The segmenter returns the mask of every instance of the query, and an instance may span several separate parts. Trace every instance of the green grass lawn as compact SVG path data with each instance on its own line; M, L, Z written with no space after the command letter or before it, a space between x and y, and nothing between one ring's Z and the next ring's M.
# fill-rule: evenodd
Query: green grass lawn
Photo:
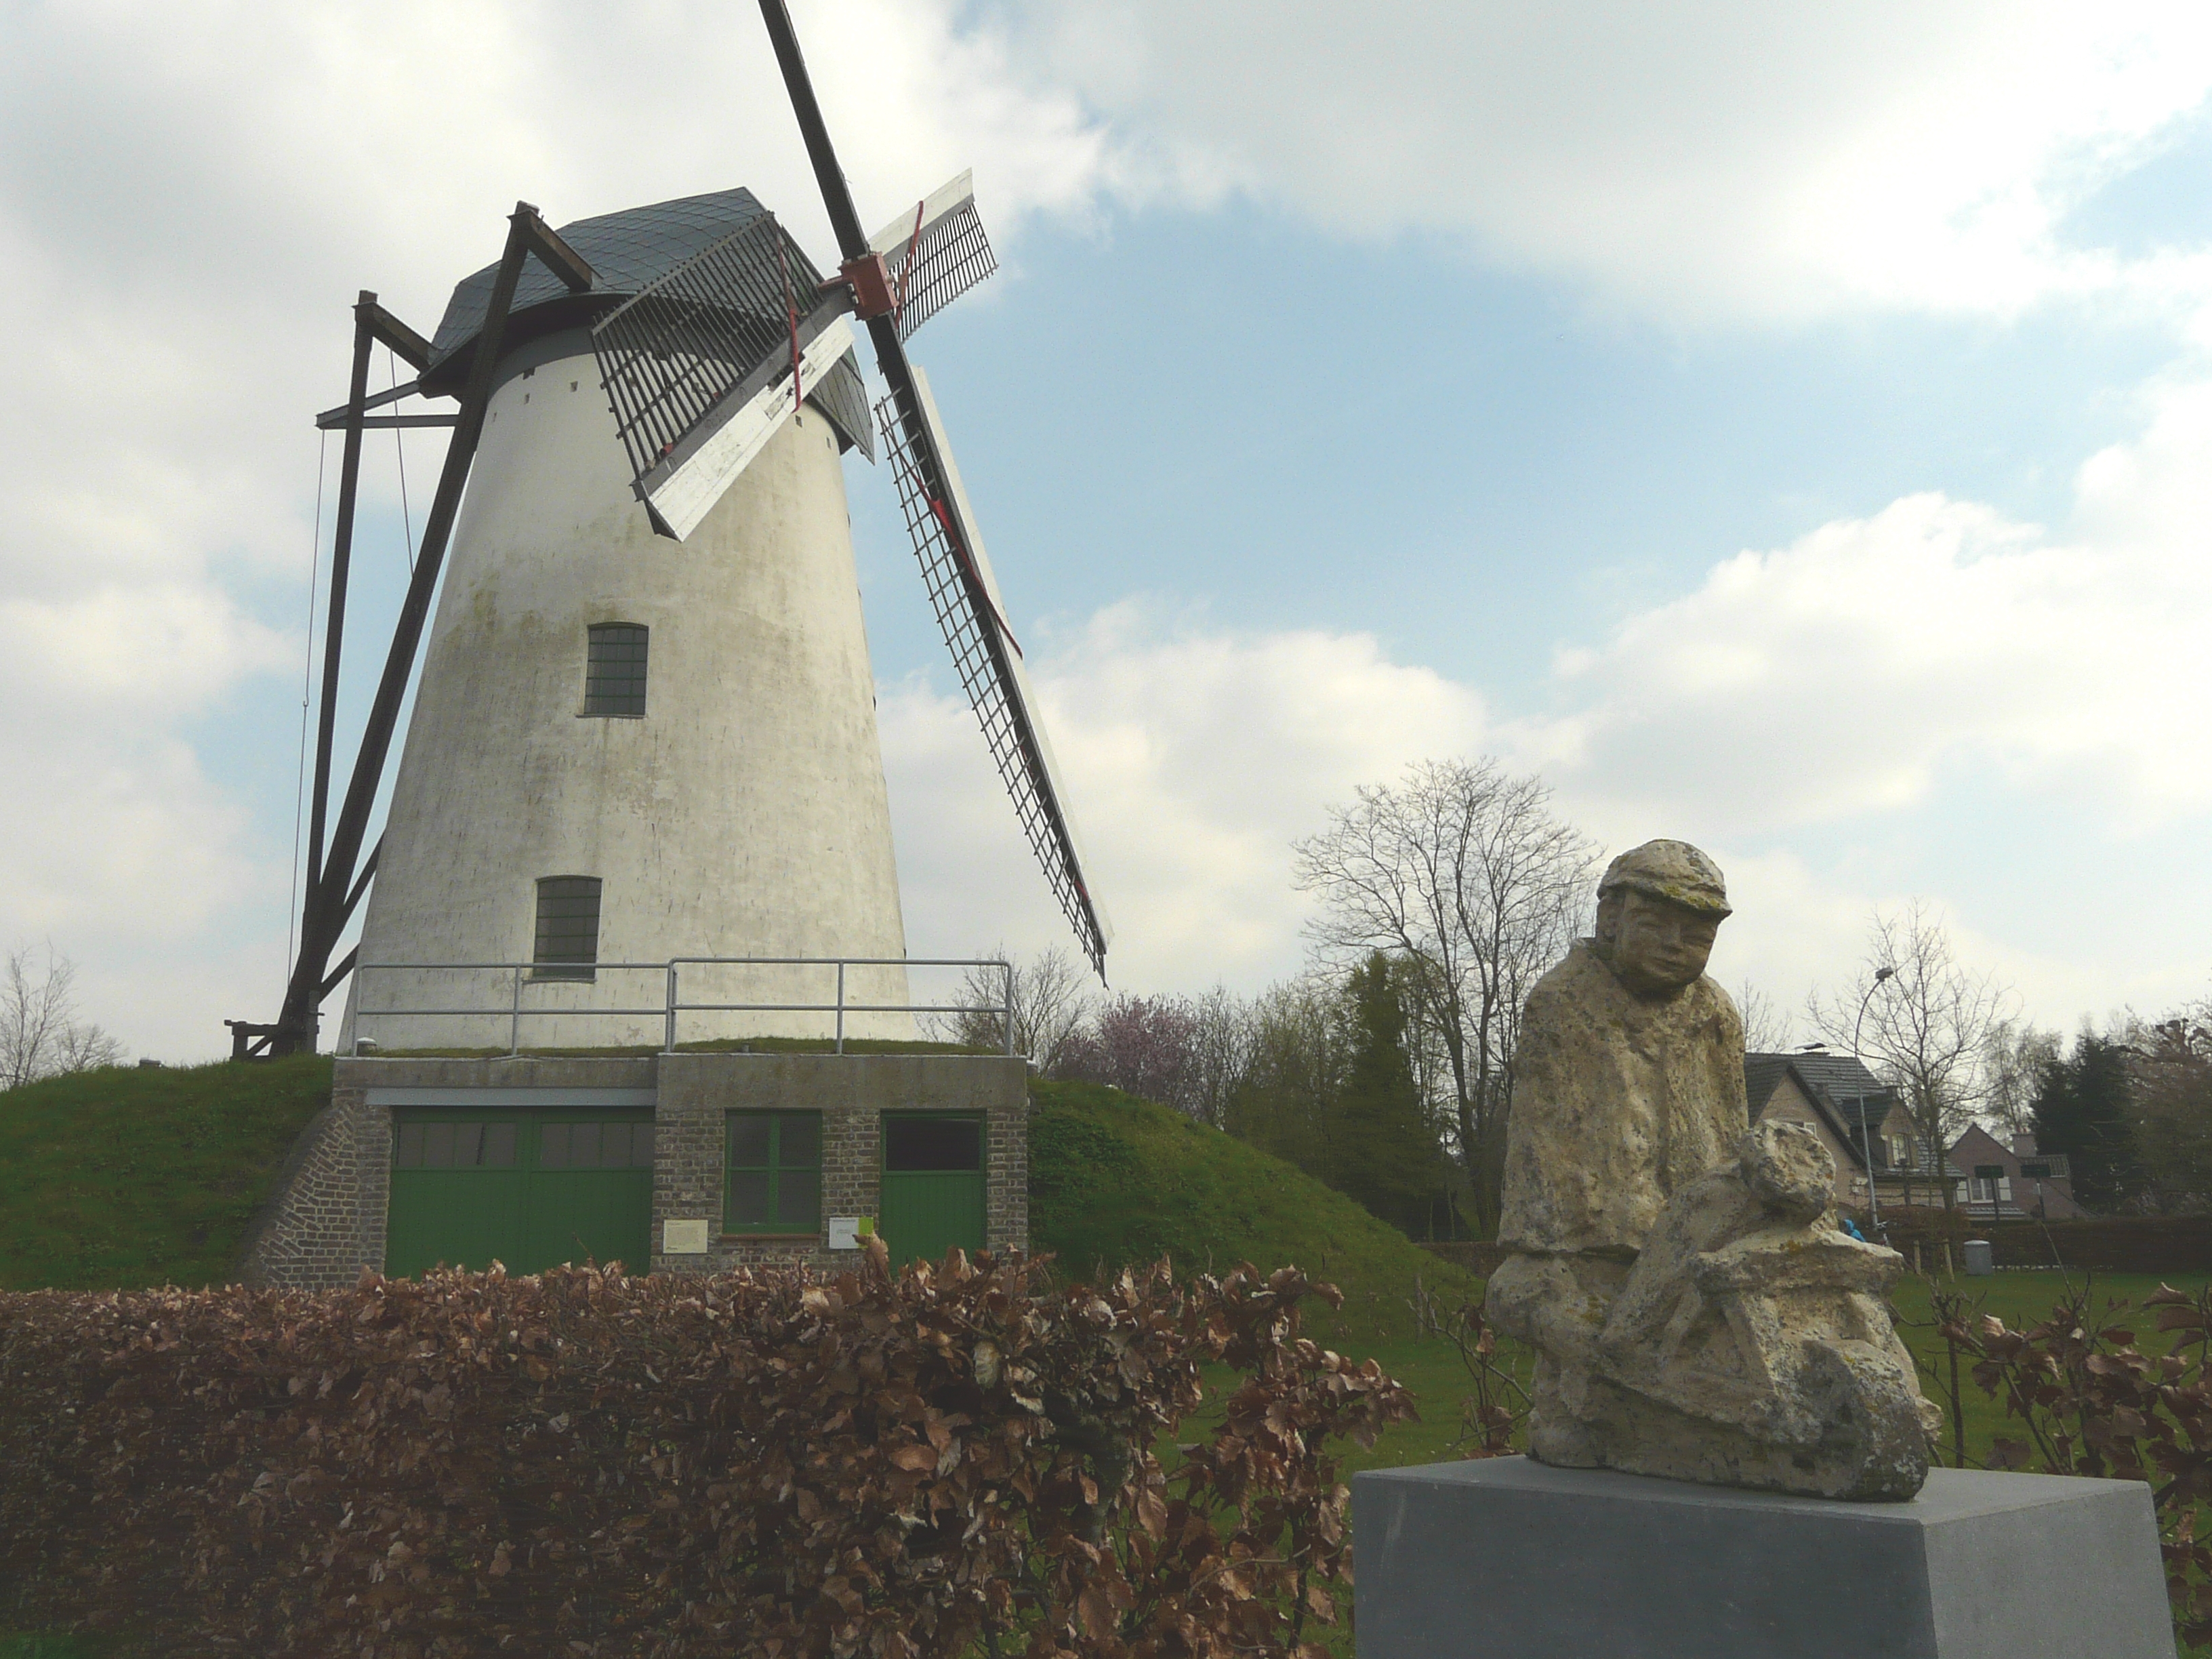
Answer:
M100 1290L228 1281L234 1273L246 1227L296 1135L328 1097L332 1067L329 1057L302 1057L248 1066L222 1063L188 1068L110 1068L56 1079L0 1093L0 1289Z

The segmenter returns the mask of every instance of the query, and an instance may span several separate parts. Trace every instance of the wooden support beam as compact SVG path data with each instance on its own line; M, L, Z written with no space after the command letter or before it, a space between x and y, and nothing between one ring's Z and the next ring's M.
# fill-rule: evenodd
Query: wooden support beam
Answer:
M370 307L369 324L375 337L419 373L428 368L432 353L430 343L374 301L374 295L367 297Z
M596 276L589 264L544 222L534 207L523 204L529 216L525 231L531 252L574 293L587 292L593 285Z
M543 225L534 207L518 203L472 359L461 407L423 534L416 566L401 610L343 802L303 915L301 947L279 1024L292 1043L312 1041L321 1000L326 994L325 967L351 911L345 900L354 889L354 868L385 769L400 706L412 671L473 457L481 436L503 337L524 259L533 249L533 226ZM358 431L349 431L349 443L358 444Z
M350 548L356 516L362 444L361 413L366 405L368 370L375 338L370 313L377 308L375 294L363 290L355 307L355 347L347 410L351 421L345 435L334 536L307 851L307 874L302 919L314 912L322 872L336 708L348 593Z

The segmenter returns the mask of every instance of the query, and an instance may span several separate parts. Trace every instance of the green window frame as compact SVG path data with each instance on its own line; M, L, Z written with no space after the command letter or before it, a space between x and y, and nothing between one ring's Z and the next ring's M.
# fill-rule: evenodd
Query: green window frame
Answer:
M728 1234L817 1236L821 1233L823 1122L820 1112L743 1112L728 1114L726 1132L724 1231Z

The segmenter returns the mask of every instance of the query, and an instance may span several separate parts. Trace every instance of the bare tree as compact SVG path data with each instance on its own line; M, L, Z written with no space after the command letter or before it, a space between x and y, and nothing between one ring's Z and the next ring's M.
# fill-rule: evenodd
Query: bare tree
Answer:
M1912 1164L1929 1174L1948 1209L1956 1202L1953 1184L1942 1175L1948 1145L1991 1099L1990 1052L1994 1033L2013 1018L2013 994L1989 974L1973 972L1956 962L1941 919L1915 901L1899 915L1873 918L1866 957L1847 991L1832 1001L1813 993L1807 1003L1807 1018L1823 1038L1848 1053L1856 1038L1875 1059L1875 1068L1899 1094L1916 1153Z
M2033 1105L2044 1080L2045 1067L2060 1059L2063 1045L2059 1034L2044 1030L2027 1022L2003 1020L1992 1026L1984 1057L1986 1091L1982 1110L2002 1127L2008 1138L2031 1131Z
M1218 983L1212 989L1188 1003L1190 1015L1192 1115L1217 1128L1227 1127L1231 1097L1251 1066L1255 1028L1250 1006Z
M42 969L33 950L26 945L9 951L0 969L0 1092L51 1076L115 1064L125 1056L124 1046L94 1024L78 1023L74 994L75 964L47 945Z
M1536 979L1559 959L1588 915L1596 866L1595 846L1551 813L1549 793L1538 777L1509 775L1493 759L1416 763L1399 784L1361 788L1352 806L1333 811L1328 830L1296 845L1297 884L1323 902L1309 932L1322 957L1340 966L1379 949L1403 961L1410 977L1415 1035L1438 1050L1456 1147L1474 1195L1478 1224L1486 1233L1496 1223L1498 1184L1522 1006Z
M1735 991L1735 1000L1742 1022L1747 1052L1753 1054L1781 1054L1791 1047L1796 1024L1790 1015L1753 983L1745 980Z
M2205 1000L2153 1023L2132 1021L2128 1030L2130 1077L2129 1130L2148 1178L2147 1200L2154 1210L2166 1213L2201 1212L2212 1206L2212 1000Z
M960 1006L957 1013L926 1017L938 1039L973 1048L1002 1051L1006 1040L1005 1006L1008 1000L1010 968L1014 1050L1046 1074L1054 1074L1070 1041L1081 1030L1089 1015L1091 1000L1085 975L1065 950L1054 945L1022 964L1013 964L1003 945L986 959L988 965L968 969L954 1000Z

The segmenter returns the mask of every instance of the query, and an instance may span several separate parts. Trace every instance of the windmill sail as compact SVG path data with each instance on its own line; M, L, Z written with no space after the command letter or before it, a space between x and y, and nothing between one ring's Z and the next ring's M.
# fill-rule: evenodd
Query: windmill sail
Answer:
M784 0L760 0L761 8L856 299L862 268L879 261L892 286L862 311L888 394L879 404L904 513L942 631L1024 829L1085 954L1102 975L1110 933L1102 909L1088 890L1079 843L1011 629L924 377L906 356L903 338L927 317L994 268L965 173L920 204L902 233L896 224L866 240L816 97ZM902 269L908 281L902 295L896 285Z
M1023 661L926 378L920 366L910 364L915 431L890 395L878 405L904 514L939 623L996 764L1046 877L1093 966L1102 972L1111 928L1085 878L1080 844Z
M896 306L895 315L900 340L905 340L928 319L995 270L996 264L975 204L971 171L964 172L885 227L869 240L870 249L884 259Z
M873 435L842 295L823 290L817 272L780 226L765 216L711 245L599 321L592 329L593 349L634 474L634 489L660 534L684 539L805 399L817 404L847 441L873 459Z

